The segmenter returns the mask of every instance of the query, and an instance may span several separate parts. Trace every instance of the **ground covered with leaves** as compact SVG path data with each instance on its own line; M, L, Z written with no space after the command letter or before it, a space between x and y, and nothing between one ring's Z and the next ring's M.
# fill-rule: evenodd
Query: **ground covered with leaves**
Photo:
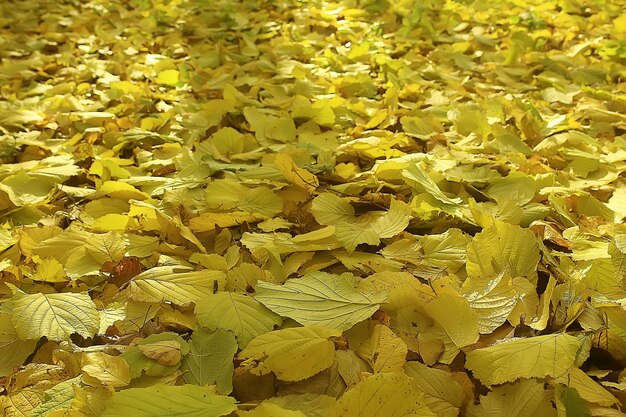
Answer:
M6 1L0 2L0 349L1 403L6 416L195 416L286 417L621 416L626 400L626 184L626 3L617 0L467 1L180 0Z

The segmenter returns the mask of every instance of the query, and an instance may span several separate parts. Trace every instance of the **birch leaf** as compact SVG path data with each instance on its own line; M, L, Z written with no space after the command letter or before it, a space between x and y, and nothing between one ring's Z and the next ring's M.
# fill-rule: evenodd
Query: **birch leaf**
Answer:
M274 329L274 327L282 323L282 319L249 296L233 293L225 293L219 292L205 298L197 304L195 311L199 324L210 330L220 329L233 332L237 338L240 347L244 349L251 340Z
M82 360L81 369L83 373L83 380L91 386L94 381L113 388L118 388L128 385L131 380L129 364L121 357L108 355L102 352L84 353Z
M301 324L307 326L317 325L339 330L347 330L357 323L366 319L372 315L387 298L385 292L373 293L361 292L354 287L348 275L334 275L322 272L308 274L301 278L288 280L282 286L260 281L257 285L257 292L256 299L277 314L294 319Z
M441 341L444 346L444 354L439 360L443 363L451 363L459 352L462 347L468 346L478 341L479 335L478 319L468 302L464 298L452 293L443 293L428 303L424 310L434 321L431 326L420 329L419 337L420 343L426 343L434 340Z
M406 362L404 369L407 375L411 377L419 390L423 392L425 404L440 417L455 417L459 415L459 411L464 403L465 395L462 386L453 378L451 374L439 369L429 367L417 361Z
M489 280L469 278L464 284L465 293L464 296L468 301L470 306L475 313L478 319L479 331L482 334L488 334L492 332L504 323L517 304L518 299L518 295L513 284L511 276L507 271L503 271L494 278Z
M485 229L474 237L468 245L467 252L467 271L469 276L476 277L494 277L508 268L512 277L525 277L529 278L536 277L536 268L540 258L538 245L532 232L526 229L497 221L495 224Z
M143 302L154 302L169 301L181 305L187 305L193 302L197 302L214 292L216 287L220 287L225 284L226 276L225 272L205 270L194 271L187 268L168 266L160 266L152 268L133 277L127 290L131 299Z
M248 411L239 412L238 415L242 417L307 417L303 412L296 410L291 410L285 409L275 404L264 402L252 410Z
M319 224L324 225L338 225L353 220L355 212L353 207L345 199L330 193L323 193L314 198L312 204L312 213Z
M12 323L11 316L3 312L0 315L0 377L8 376L15 366L21 365L24 361L34 350L38 340L23 340L18 336L18 332Z
M406 344L387 327L382 325L376 325L371 336L368 340L361 344L358 351L361 357L367 359L375 373L382 372L396 372L401 371L405 363L408 350Z
M380 373L366 379L352 388L343 395L332 408L328 417L434 417L435 415L426 405L423 394L413 383L409 377L401 373Z
M262 335L252 340L238 356L244 359L248 358L261 361L266 368L275 373L278 379L286 381L299 381L310 377L330 367L333 363L334 351L334 343L328 339L333 336L338 336L340 332L321 327L307 327L303 328L291 328L273 331Z
M20 338L24 340L29 339L38 339L44 336L53 341L69 340L70 336L75 333L87 338L94 336L98 330L100 317L95 305L88 293L67 293L45 294L39 293L37 294L19 294L13 298L15 306L12 317L12 322Z
M514 384L507 384L496 388L485 396L481 397L479 406L471 405L468 410L468 416L473 417L532 417L537 416L556 417L556 411L550 403L551 393L544 388L544 384L540 381L529 379L523 379Z
M218 330L213 333L207 333L199 330L194 332L191 340L189 343L190 351L184 358L181 365L181 370L184 371L183 378L187 383L201 386L208 385L217 385L217 392L223 395L229 395L232 391L232 377L234 369L233 362L234 355L237 351L237 343L233 334L222 330Z
M571 366L582 363L588 355L590 347L584 338L565 334L551 334L547 335L509 340L486 348L477 349L467 353L466 366L482 383L489 386L513 381L520 378L540 378L548 376L558 377L566 373Z
M102 417L116 417L124 415L139 417L173 417L182 415L192 417L218 417L230 414L236 410L234 398L213 394L210 387L201 387L193 385L174 386L157 385L145 388L133 388L115 393L104 410Z

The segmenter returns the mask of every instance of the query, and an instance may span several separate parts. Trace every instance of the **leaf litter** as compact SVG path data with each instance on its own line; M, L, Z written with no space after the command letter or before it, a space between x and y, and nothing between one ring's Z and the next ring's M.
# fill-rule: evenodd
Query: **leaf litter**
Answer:
M620 416L626 388L626 227L626 94L626 5L622 0L572 1L372 1L95 0L88 1L0 3L0 252L0 351L1 403L6 416L171 416L175 415L332 417L371 416Z

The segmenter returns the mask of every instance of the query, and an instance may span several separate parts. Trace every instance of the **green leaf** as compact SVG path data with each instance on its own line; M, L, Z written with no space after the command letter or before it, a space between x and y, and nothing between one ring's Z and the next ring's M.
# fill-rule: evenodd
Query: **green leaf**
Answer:
M63 410L69 408L74 398L75 387L80 384L81 379L80 376L75 378L67 380L56 385L44 393L44 401L32 410L28 417L45 417L58 410Z
M235 293L219 292L203 299L196 304L195 313L199 324L210 330L222 329L233 332L237 338L240 347L244 348L254 338L270 331L282 323L282 319L250 296Z
M550 334L535 337L514 339L485 348L477 349L467 353L466 360L466 366L483 384L488 386L513 381L520 378L542 378L548 376L557 377L563 374L573 365L582 363L589 353L589 346L585 338L564 334Z
M568 370L567 373L555 378L556 382L566 385L571 388L575 388L580 396L586 401L608 407L610 407L619 402L617 398L610 393L610 392L579 368L573 367Z
M575 388L560 385L556 387L555 394L557 401L557 408L563 407L567 417L591 417L592 414L587 405Z
M237 351L237 343L233 334L229 332L218 330L213 333L207 333L200 330L193 331L192 338L189 343L190 351L183 359L180 369L184 372L183 377L186 383L198 385L216 385L218 394L229 395L232 391L232 377L234 369L233 362L234 355Z
M153 334L143 339L137 340L134 346L129 347L121 356L129 365L131 378L136 378L140 376L144 373L149 376L163 376L170 375L180 367L180 358L189 352L189 344L177 334L172 332L163 332L161 333ZM163 360L160 360L159 356L148 357L145 352L149 352L152 347L152 350L159 349L164 353ZM179 361L174 364L177 355ZM174 361L169 358L174 355ZM179 348L177 350L171 346ZM170 357L165 355L170 354Z
M330 367L334 359L334 343L328 339L333 336L339 336L341 332L316 326L301 328L291 328L273 331L259 336L250 342L238 356L244 359L248 358L262 361L264 368L275 373L277 378L284 381L297 381L309 378Z
M435 415L426 405L424 395L415 385L411 378L401 373L380 373L367 378L349 390L338 400L329 413L327 417L434 417Z
M36 294L19 294L13 297L15 307L12 317L12 322L20 338L24 340L29 339L38 339L44 336L53 341L69 340L70 336L75 333L87 338L94 336L98 330L100 317L95 305L88 293L62 293L46 294L38 293Z
M213 394L211 388L192 385L174 386L157 385L146 388L132 388L114 394L103 413L101 417L117 417L122 416L145 417L218 417L230 414L236 410L234 398Z
M323 272L314 272L299 278L287 280L284 285L277 285L261 281L257 284L255 298L271 310L280 316L292 318L302 325L309 326L317 325L339 330L346 330L371 316L387 298L387 294L383 292L373 293L362 292L354 288L352 279L349 274L335 275Z

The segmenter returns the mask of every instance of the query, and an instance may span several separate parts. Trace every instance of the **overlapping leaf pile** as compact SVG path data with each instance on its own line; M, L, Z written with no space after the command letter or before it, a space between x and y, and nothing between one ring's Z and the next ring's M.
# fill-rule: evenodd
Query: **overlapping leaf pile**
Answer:
M239 416L243 417L506 416L619 416L626 400L626 198L626 3L617 0L469 1L124 0L62 1L0 2L0 251L0 367L4 390L0 399L6 416Z

